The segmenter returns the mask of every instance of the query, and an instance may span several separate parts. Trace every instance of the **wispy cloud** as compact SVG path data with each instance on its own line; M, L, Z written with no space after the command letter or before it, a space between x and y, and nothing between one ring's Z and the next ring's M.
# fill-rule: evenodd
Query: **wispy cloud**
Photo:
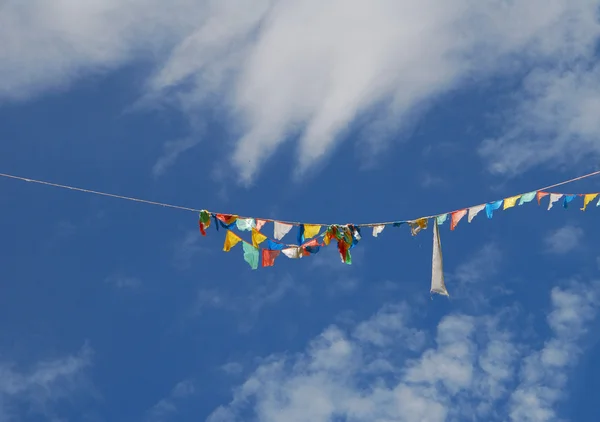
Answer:
M314 421L345 420L362 421L385 420L442 422L448 420L530 421L535 422L555 420L556 405L564 396L563 386L569 370L576 362L580 349L578 343L587 325L596 316L600 284L553 289L548 323L554 334L537 350L519 342L519 329L514 323L498 316L448 315L440 321L434 336L410 327L411 317L406 306L385 309L372 318L359 324L349 334L334 326L328 328L309 344L305 352L291 357L274 355L265 360L236 391L232 402L215 410L207 421L212 422L246 420L253 417L264 422L309 420ZM567 365L565 352L571 358Z
M190 380L184 380L175 385L167 396L158 401L147 413L146 420L148 422L153 422L172 421L178 412L178 406L182 401L191 397L197 392L194 383Z
M125 289L134 290L139 288L143 284L139 278L125 275L119 273L108 276L105 280L105 283L109 284L119 289Z
M578 247L584 235L584 231L579 227L571 225L567 225L552 232L544 239L544 242L547 252L559 255L569 253Z
M61 0L50 6L42 0L24 2L6 1L0 15L0 39L9 40L0 46L0 98L21 99L47 90L63 87L84 75L104 72L140 58L153 60L155 71L145 84L147 100L174 103L195 119L207 101L223 110L231 119L232 135L238 138L231 161L246 182L252 181L261 166L287 139L298 135L297 171L302 172L329 155L357 119L375 108L382 111L362 129L366 151L382 151L385 144L426 110L430 101L467 81L480 80L504 72L522 71L532 65L543 64L545 69L529 76L525 96L517 101L517 114L510 132L486 143L481 151L495 171L508 172L548 160L562 160L564 151L578 158L587 151L596 151L598 90L594 84L598 70L585 64L592 58L598 35L597 2L593 0L535 0L516 2L481 2L470 0L428 0L410 4L388 0L377 0L366 3L355 0L259 0L251 4L238 0L223 2L176 0L168 4L158 0L95 0L91 1ZM178 150L192 147L191 141L171 145L164 158L154 168L158 175L176 158Z
M180 155L192 148L199 143L200 139L193 137L166 142L164 146L164 152L162 156L158 158L152 169L153 177L159 177L163 175L170 166L174 165Z
M21 371L13 363L0 362L0 419L4 421L15 421L22 420L21 410L25 409L34 414L40 415L49 420L60 416L59 407L66 403L73 403L75 398L92 393L91 386L86 376L86 370L91 365L93 352L90 346L86 344L77 354L57 359L38 362L29 370Z

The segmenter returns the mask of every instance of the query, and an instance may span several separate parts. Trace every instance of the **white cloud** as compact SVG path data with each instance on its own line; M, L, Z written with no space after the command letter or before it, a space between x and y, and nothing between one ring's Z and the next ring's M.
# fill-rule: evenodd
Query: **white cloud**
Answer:
M197 138L186 138L182 139L166 142L164 146L164 154L158 159L153 167L152 172L155 177L158 177L164 174L168 168L174 165L180 155L192 148L201 141Z
M572 225L568 225L558 229L549 234L544 240L547 251L554 254L565 254L570 252L577 248L584 235L584 231L580 228Z
M600 66L584 61L580 61L553 68L544 68L533 71L524 81L522 94L517 97L517 106L508 119L508 130L499 137L486 140L482 145L479 152L488 162L492 171L499 174L513 175L540 164L569 165L600 156L600 121L597 117L600 112L600 88L597 83L600 77Z
M178 406L179 402L192 396L196 393L195 384L190 380L183 380L175 385L167 396L157 402L148 412L146 418L147 422L171 421L178 411Z
M147 83L147 99L179 104L194 120L206 101L233 119L229 126L238 138L231 161L246 181L251 181L262 164L284 141L297 136L298 170L305 170L332 152L334 147L358 123L368 151L381 151L387 137L398 137L398 130L412 124L428 103L462 84L502 72L522 71L522 64L543 64L552 70L557 62L563 72L576 58L590 58L598 35L597 0L523 0L519 1L429 0L418 2L338 0L262 0L249 4L240 0L227 2L183 0L167 3L156 0L94 0L90 1L62 0L49 4L40 0L25 2L8 0L0 12L0 39L9 40L0 45L0 98L23 98L73 81L87 74L108 70L139 58L152 60L157 68ZM542 72L531 81L533 97L548 98L541 103L566 107L557 124L569 123L567 132L583 136L598 132L594 111L597 104L593 82L596 71L584 72L585 68L573 77ZM499 172L508 165L499 163L493 140L481 150ZM499 144L511 150L520 139L518 123L514 133L499 138ZM382 112L367 122L364 116L375 108ZM561 92L565 99L554 102L554 91ZM532 112L541 115L547 109L535 106ZM535 124L543 125L550 119L538 118ZM542 151L541 156L560 156Z
M22 420L20 412L24 409L33 414L41 415L48 419L57 417L57 406L66 402L72 403L74 398L90 392L90 386L87 380L85 371L91 364L93 351L88 345L84 346L78 354L57 359L38 362L30 370L22 371L13 364L6 362L0 362L0 419L7 422L12 421Z
M511 324L505 317L454 315L444 317L439 323L434 337L409 327L410 319L407 306L387 307L370 319L359 324L347 334L335 326L329 327L308 346L305 352L291 356L270 356L236 389L231 403L214 410L208 422L230 422L238 420L329 422L333 420L366 421L421 421L440 422L454 420L526 421L539 422L557 420L555 404L566 396L563 388L570 368L574 366L581 351L578 344L587 326L595 317L598 305L600 285L596 283L588 286L577 285L564 289L554 288L551 295L552 307L547 319L553 333L539 350L518 342L520 332L517 324L509 331L505 326ZM423 338L413 343L415 332Z

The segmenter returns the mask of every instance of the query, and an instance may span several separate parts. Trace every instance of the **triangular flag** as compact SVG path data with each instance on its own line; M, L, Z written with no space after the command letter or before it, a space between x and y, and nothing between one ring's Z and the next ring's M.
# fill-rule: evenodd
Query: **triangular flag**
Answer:
M559 200L563 195L561 194L556 194L552 193L554 194L550 194L548 209L549 211L553 206L553 204Z
M321 229L321 225L317 225L305 224L304 227L304 235L305 239L309 239L318 235Z
M448 214L444 214L436 217L437 224L440 225L441 225L447 220Z
M302 257L302 251L300 247L291 247L282 250L282 253L288 257L289 258L293 259L297 259Z
M515 206L517 201L521 196L522 195L518 195L516 196L515 196L504 199L504 205L503 209L505 210L511 208Z
M577 196L575 195L567 195L564 197L563 206L566 210L568 208L568 204Z
M224 244L223 251L228 252L238 243L242 240L240 237L230 230L227 230L227 234L226 235Z
M420 231L427 228L428 222L427 218L422 218L412 221L407 222L411 228L411 232L413 236L417 235Z
M251 245L245 242L243 243L244 259L250 266L254 270L258 269L259 255L259 250Z
M443 270L443 265L441 245L437 221L435 221L433 229L433 243L432 264L431 293L435 293L446 296L450 296L449 295L445 286Z
M472 206L474 207L469 208L468 213L468 222L471 223L474 217L485 208L485 204L481 204L483 205Z
M258 219L256 221L256 229L260 231L262 228L267 222L266 220Z
M253 228L252 231L252 243L255 248L258 248L258 245L266 240L267 240L267 236L261 233L255 228Z
M271 250L281 250L285 248L286 246L287 245L270 240L272 239L267 239L268 245L268 249Z
M280 240L291 230L293 226L290 224L283 223L275 221L274 224L274 238L278 240Z
M452 213L451 218L451 230L454 230L457 225L462 218L467 214L467 210L463 209Z
M279 256L281 252L278 250L271 250L263 249L262 252L262 265L263 267L267 267L274 266L275 259Z
M485 206L487 218L490 219L493 217L493 212L498 209L502 206L503 200L499 200L491 203L487 203Z
M596 194L586 194L584 197L584 204L582 208L580 209L583 211L585 211L589 203L595 199L598 195L598 193L594 193Z
M522 195L518 204L520 206L526 203L532 202L538 192L534 191Z
M221 221L223 225L227 228L230 228L236 221L238 217L236 215L220 214L216 214L216 218L220 221Z
M541 199L542 199L550 194L546 192L541 192L540 190L537 194L537 197L538 205L541 205Z
M236 224L238 230L243 231L251 231L256 225L255 220L251 218L247 218L245 219L237 219Z
M375 225L377 226L373 226L373 237L378 237L379 234L384 230L385 226L386 225Z

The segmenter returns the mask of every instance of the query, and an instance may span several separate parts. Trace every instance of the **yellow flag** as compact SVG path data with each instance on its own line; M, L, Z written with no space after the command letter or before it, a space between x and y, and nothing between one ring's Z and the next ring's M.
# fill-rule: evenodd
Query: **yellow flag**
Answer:
M583 211L585 211L589 203L595 199L598 195L598 193L594 193L596 194L586 194L584 197L584 203L583 208L580 209Z
M305 239L309 239L313 237L318 235L321 229L321 225L313 225L305 224L304 227L304 235Z
M264 235L259 231L255 228L253 228L252 231L252 242L254 247L258 249L258 245L266 240L267 240L267 236Z
M223 251L228 252L238 243L242 240L242 239L233 232L229 230L228 229L226 236L224 244Z
M504 199L504 205L503 209L505 210L511 208L515 206L517 201L521 196L522 195L519 195Z

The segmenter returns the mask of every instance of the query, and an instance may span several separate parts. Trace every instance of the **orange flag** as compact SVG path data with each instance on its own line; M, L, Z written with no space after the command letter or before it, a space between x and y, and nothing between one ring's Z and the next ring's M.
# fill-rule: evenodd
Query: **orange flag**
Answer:
M542 192L541 191L537 193L537 197L538 205L541 205L541 199L550 194L549 193L543 192Z
M279 250L273 250L263 249L262 252L262 266L265 267L269 267L274 266L275 259L279 256L280 252Z
M457 211L451 214L451 225L450 230L454 230L457 225L462 218L467 214L467 209L462 209L464 210Z

